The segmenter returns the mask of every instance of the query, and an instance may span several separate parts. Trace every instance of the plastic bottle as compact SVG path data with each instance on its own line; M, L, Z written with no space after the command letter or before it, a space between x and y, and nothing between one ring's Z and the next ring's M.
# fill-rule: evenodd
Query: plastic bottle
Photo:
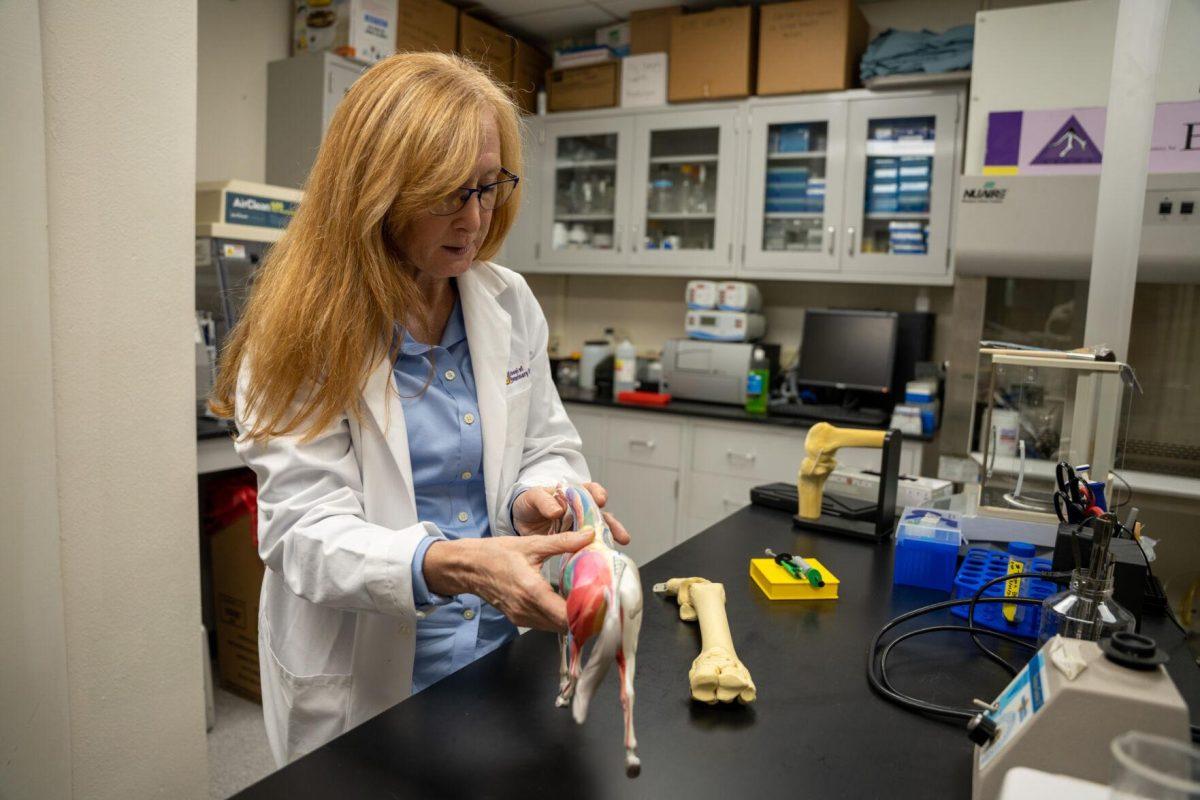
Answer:
M769 362L763 348L757 346L754 350L750 369L747 375L745 409L748 413L765 414L767 410L770 381Z
M635 347L628 338L624 338L615 350L613 396L615 400L621 392L630 391L635 391L637 387L636 371L637 352Z

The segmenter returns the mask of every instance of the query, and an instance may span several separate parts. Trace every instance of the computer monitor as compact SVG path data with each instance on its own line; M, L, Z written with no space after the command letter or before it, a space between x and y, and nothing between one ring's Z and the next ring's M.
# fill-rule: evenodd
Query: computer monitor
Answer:
M796 382L802 385L860 390L886 394L891 392L898 326L898 313L848 310L811 309L806 311Z

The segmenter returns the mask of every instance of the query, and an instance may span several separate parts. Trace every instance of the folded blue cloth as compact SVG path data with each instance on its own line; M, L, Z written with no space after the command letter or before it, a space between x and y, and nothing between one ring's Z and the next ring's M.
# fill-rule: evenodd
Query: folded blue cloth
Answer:
M863 80L876 76L922 72L933 73L970 68L972 61L973 39L973 25L962 25L939 34L926 30L917 32L888 29L873 40L865 52L860 65L860 75Z

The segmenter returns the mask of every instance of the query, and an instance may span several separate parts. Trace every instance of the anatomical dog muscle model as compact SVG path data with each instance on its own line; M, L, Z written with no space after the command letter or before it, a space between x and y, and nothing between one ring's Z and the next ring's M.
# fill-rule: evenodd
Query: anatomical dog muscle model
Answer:
M725 592L722 584L710 582L703 578L674 578L653 587L655 594L676 596L681 620L687 621L699 620L701 631L701 652L694 661L688 675L692 699L710 704L737 702L747 704L756 700L756 689L747 667L738 660L733 644L727 616L725 612Z
M839 447L882 448L887 431L839 428L821 421L811 427L805 439L805 456L798 477L799 517L816 521L821 515L823 490L827 477L837 466L835 455Z
M625 725L626 773L634 778L641 772L633 721L635 659L643 605L639 573L633 561L615 548L609 527L595 501L587 490L578 485L559 484L555 494L567 507L560 527L575 530L593 529L597 534L591 543L563 561L559 590L567 603L568 633L561 638L560 691L556 703L560 708L572 703L573 718L582 724L586 718L589 702L614 659L618 665L621 701ZM582 650L587 641L596 638L581 674Z

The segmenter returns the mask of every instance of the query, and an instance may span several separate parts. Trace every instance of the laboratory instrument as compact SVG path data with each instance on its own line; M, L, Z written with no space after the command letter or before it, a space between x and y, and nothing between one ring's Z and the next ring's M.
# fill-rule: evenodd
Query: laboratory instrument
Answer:
M613 660L617 663L624 722L625 767L628 777L637 777L641 767L633 724L634 673L643 605L641 584L637 567L629 556L616 549L609 526L599 506L585 487L560 481L554 493L567 512L557 523L554 531L591 529L595 535L592 542L562 561L558 590L566 601L569 624L566 635L560 637L560 692L555 704L560 708L571 704L573 719L580 725L585 721L590 701ZM585 666L582 654L583 646L595 638Z
M662 355L662 390L676 398L743 406L746 399L746 377L752 364L754 348L759 347L765 351L771 373L778 370L779 346L775 344L732 343L703 341L687 339L669 339L664 344Z
M762 314L750 312L715 310L688 310L685 319L685 332L689 338L714 341L739 342L759 340L765 333L766 321Z
M718 289L718 308L723 310L753 312L761 311L762 305L762 294L755 284L737 281L727 281L719 284Z
M991 800L998 795L1005 774L1014 767L1027 767L1105 783L1110 778L1109 743L1131 729L1181 742L1190 741L1188 707L1164 667L1167 657L1151 638L1121 631L1098 643L1055 637L1046 642L988 709L977 714L968 724L969 735L974 742L972 800Z

